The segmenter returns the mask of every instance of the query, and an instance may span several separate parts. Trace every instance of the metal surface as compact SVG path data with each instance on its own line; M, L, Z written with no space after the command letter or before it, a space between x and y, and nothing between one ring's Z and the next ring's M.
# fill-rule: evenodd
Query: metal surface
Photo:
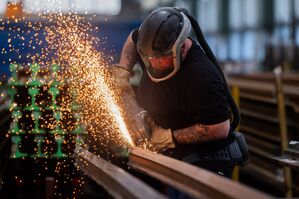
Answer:
M240 108L240 90L238 86L232 86L231 91L233 98L238 108ZM232 179L235 181L239 181L239 178L240 170L239 166L235 166L234 171L233 169ZM236 129L238 132L240 129L240 123L239 125Z
M262 193L218 175L183 162L158 154L149 151L145 151L137 148L133 148L129 150L129 166L146 174L153 177L182 191L195 198L216 198L227 199L238 198L247 199L258 198L260 199L271 198L270 196Z
M106 161L86 150L82 148L78 147L75 150L75 155L76 163L82 171L83 171L92 179L98 184L105 188L105 190L111 194L114 198L119 199L123 198L132 199L138 198L143 199L165 198L165 197L135 177L129 174L122 169Z
M272 159L278 163L284 166L287 166L294 169L299 170L299 160L293 159L288 156L281 156L279 157L273 157Z
M281 143L282 152L287 149L288 145L288 134L286 116L285 103L285 99L283 89L282 81L281 77L281 73L275 73L275 83L277 103L278 116L280 133ZM284 168L284 172L285 184L287 190L286 193L286 197L292 197L293 193L292 192L292 176L290 168L285 166Z
M273 74L266 74L250 75L242 75L231 77L227 80L230 86L238 86L241 91L240 94L241 97L249 98L263 102L274 103L276 102L275 95L275 85L272 83L275 82L275 78ZM294 108L299 113L299 105L297 97L299 96L299 88L298 90L299 80L298 75L295 74L291 75L282 74L282 81L284 89L283 90L285 96L287 96L286 100L286 104Z
M272 161L273 160L282 165L287 166L294 169L299 170L299 150L289 148L284 151L284 155L282 156L276 157L272 157Z
M272 184L280 183L280 179L277 176L277 171L283 168L283 172L281 176L281 187L283 188L281 193L291 197L292 193L292 177L290 168L282 167L287 166L293 168L297 168L296 161L286 154L282 156L281 152L286 152L287 143L290 138L298 140L298 130L299 128L297 119L299 112L299 76L295 74L266 73L251 75L236 75L230 78L229 81L231 87L237 86L240 90L240 98L241 120L240 131L244 133L250 148L252 164L257 168L263 168L262 172L255 172L258 170L247 167L241 169L241 173L245 169L253 171L251 175L257 183L264 180L268 182L266 184L274 190L280 190ZM266 172L272 173L270 175L260 175ZM254 173L257 175L252 175Z
M290 157L290 158L299 160L299 150L293 149L289 149L289 148L285 150L284 153Z

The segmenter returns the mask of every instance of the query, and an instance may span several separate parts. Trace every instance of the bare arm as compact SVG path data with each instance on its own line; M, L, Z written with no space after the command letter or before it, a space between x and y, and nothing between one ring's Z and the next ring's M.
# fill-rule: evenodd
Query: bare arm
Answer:
M137 51L136 46L132 39L132 31L131 33L128 37L123 47L120 59L120 63L119 64L123 67L129 71L131 71L135 64L136 64L137 58Z
M173 136L177 143L180 144L192 144L210 141L222 139L226 138L228 136L230 125L229 120L213 125L208 125L196 124L192 126L182 129L174 130L173 132Z

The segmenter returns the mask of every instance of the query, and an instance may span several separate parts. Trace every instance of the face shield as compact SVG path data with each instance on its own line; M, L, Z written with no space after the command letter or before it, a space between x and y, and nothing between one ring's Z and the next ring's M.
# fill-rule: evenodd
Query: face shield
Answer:
M151 56L143 55L141 56L146 67L147 72L151 79L154 79L154 81L159 80L161 80L170 75L174 71L175 71L174 61L174 57L171 51L170 53L169 53L162 55L155 55Z
M142 25L139 30L139 38L137 44L137 49L146 67L147 72L152 81L157 82L166 80L174 76L178 72L180 68L181 58L181 48L188 36L191 29L191 25L189 20L184 13L177 11L171 8L164 10L159 10L151 14L145 21Z

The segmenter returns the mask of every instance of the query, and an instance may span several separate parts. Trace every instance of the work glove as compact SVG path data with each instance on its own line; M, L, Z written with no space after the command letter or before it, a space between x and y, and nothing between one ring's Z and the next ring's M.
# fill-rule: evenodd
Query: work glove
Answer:
M118 87L120 89L125 92L132 92L133 94L132 86L131 88L130 82L129 80L131 76L131 72L127 70L123 67L119 65L113 65L111 68L111 72L112 78L114 85Z
M151 133L150 139L150 143L154 148L156 151L161 152L169 148L175 148L175 145L173 141L173 138L171 129L165 129L157 125L153 119L149 116L148 115L146 120L150 129Z
M125 145L117 144L119 143L113 142L111 140L107 146L109 150L110 155L113 155L111 156L119 159L120 158L127 158L129 154L128 155L128 151L129 147Z

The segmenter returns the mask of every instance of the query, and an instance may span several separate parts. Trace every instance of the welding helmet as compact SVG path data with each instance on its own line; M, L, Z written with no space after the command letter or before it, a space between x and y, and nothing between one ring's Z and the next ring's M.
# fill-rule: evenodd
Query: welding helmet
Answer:
M139 29L139 37L137 43L137 49L146 67L147 72L152 81L157 82L161 81L166 80L172 77L178 72L180 68L181 58L181 49L191 30L191 25L189 20L187 16L180 10L176 8L168 7L163 7L155 10L146 18L142 24Z

